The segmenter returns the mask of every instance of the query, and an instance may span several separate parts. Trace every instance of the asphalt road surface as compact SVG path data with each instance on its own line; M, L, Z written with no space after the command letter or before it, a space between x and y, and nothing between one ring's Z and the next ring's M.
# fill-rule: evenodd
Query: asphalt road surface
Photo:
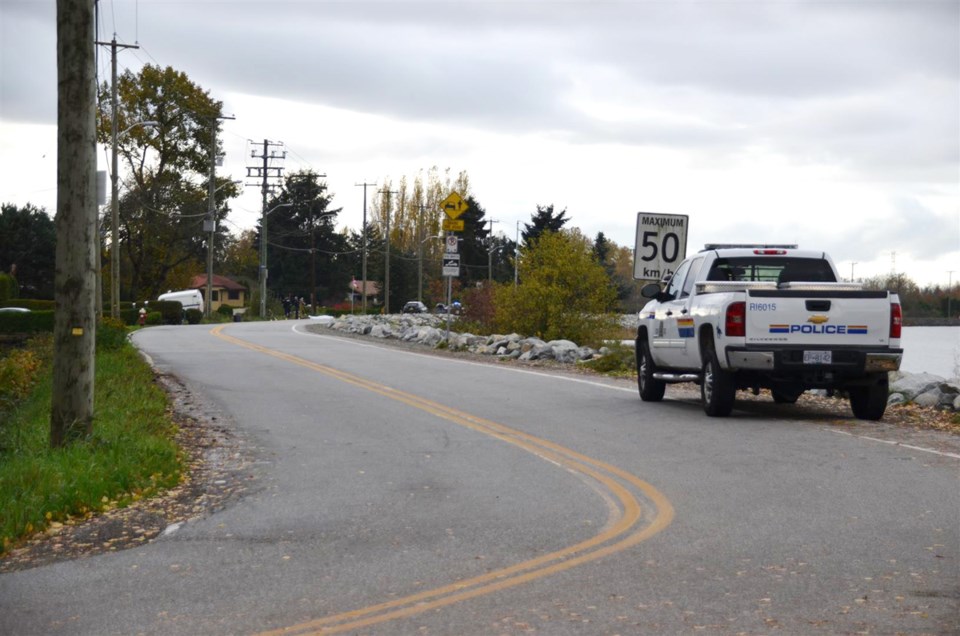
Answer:
M642 404L632 383L425 355L372 342L306 333L302 321L144 329L134 339L160 369L175 374L218 410L253 454L248 491L222 510L186 522L144 547L0 575L0 634L621 634L957 634L960 622L960 458L838 433L827 423L784 408L736 410L731 418L711 419L690 399Z

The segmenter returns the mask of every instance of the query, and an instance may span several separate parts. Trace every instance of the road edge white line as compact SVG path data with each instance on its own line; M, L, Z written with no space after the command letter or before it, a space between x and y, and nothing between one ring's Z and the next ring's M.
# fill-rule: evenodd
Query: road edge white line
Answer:
M308 331L302 331L297 328L304 325L292 325L291 330L298 335L331 339L359 346L391 351L402 354L439 359L455 363L477 366L493 367L506 371L543 377L562 380L596 387L633 393L636 389L623 387L577 378L573 378L562 375L507 367L485 362L477 362L415 352L384 345L373 343L359 342L351 338L339 337L335 334L320 334ZM960 460L960 454L945 452L895 441L881 439L823 427L825 431L871 441Z
M349 337L343 337L333 334L320 334L313 332L306 332L298 330L299 325L293 325L291 330L300 335L330 339L359 346L394 352L401 354L444 360L448 362L474 366L491 367L511 372L561 380L620 391L634 393L637 389L624 387L562 375L514 368L498 365L491 362L478 362L442 356L437 356L374 343L359 342Z
M826 428L821 429L833 433L883 444L900 447L917 451L929 453L941 456L960 460L960 454L951 453L914 445L904 443L891 440L886 440L869 436L861 435L857 435L846 431L842 431Z

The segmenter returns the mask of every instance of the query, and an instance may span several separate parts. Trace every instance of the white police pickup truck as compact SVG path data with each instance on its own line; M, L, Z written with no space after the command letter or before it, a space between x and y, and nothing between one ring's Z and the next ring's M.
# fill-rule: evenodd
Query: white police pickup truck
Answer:
M667 382L699 382L704 411L711 416L727 416L732 411L737 390L769 389L775 402L792 403L807 389L843 390L849 395L852 410L856 418L878 420L885 411L888 394L888 372L899 368L902 355L900 344L902 315L898 296L892 292L863 290L861 285L839 282L833 261L823 252L796 249L795 245L707 245L703 251L683 261L668 280L643 286L642 295L652 300L641 310L636 342L639 394L643 401L662 400Z

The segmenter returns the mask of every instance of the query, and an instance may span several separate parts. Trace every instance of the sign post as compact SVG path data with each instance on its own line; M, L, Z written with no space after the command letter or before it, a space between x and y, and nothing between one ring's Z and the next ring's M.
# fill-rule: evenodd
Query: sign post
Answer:
M641 280L661 281L671 276L686 256L687 232L690 218L686 215L676 215L639 212L637 218L636 241L634 255L634 279Z
M452 277L459 277L460 269L460 256L458 248L459 240L453 232L463 232L465 224L465 220L458 218L467 211L469 204L456 192L452 192L440 205L445 215L442 224L442 229L451 233L446 236L445 249L443 260L442 275L447 278L446 329L446 340L449 345L452 296Z

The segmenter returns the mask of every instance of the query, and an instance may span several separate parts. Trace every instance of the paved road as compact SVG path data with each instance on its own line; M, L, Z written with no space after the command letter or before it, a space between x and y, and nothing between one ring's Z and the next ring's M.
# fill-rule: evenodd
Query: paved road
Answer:
M176 634L335 633L368 634L717 634L956 633L960 624L960 462L957 458L838 434L822 420L789 417L790 409L750 409L721 420L706 418L697 404L683 400L643 404L631 383L520 370L420 354L363 341L303 333L302 323L278 322L149 329L136 333L137 346L222 410L223 417L254 450L254 484L245 496L219 512L191 521L145 547L0 576L0 634Z

